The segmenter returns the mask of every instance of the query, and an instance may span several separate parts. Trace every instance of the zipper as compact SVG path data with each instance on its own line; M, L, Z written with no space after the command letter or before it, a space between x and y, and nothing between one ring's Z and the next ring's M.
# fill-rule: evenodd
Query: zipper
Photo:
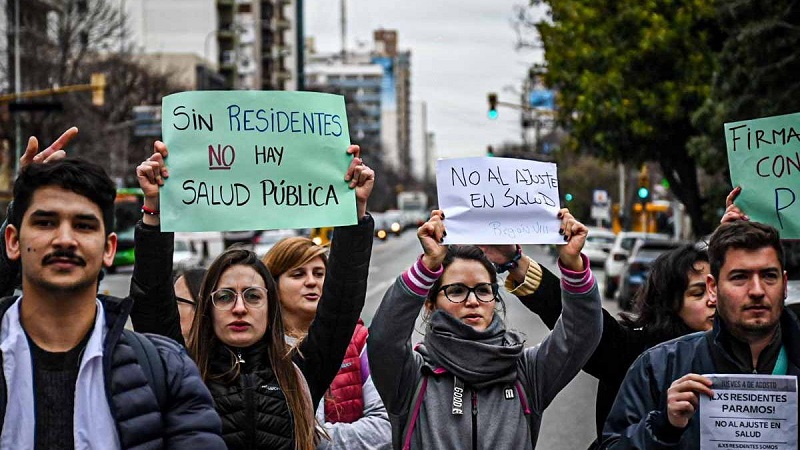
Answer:
M478 417L478 401L477 394L474 390L472 393L472 450L478 450L477 431L478 423L477 425Z
M244 403L245 417L248 422L247 433L250 444L249 448L254 448L256 444L256 414L254 404L254 395L255 387L253 382L257 381L255 375L246 374L241 375L242 383L242 391Z

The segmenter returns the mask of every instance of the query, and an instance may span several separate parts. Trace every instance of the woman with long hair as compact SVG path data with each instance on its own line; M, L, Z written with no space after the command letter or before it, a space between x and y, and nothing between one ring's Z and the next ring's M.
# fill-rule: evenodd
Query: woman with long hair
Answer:
M374 172L361 161L358 146L350 146L347 153L355 155L344 178L356 194L358 225L335 228L327 277L318 300L318 319L309 328L306 338L295 349L286 344L278 289L269 271L253 252L239 248L228 249L215 259L204 278L187 346L211 392L223 423L223 438L230 448L262 448L296 450L310 450L316 447L319 435L315 428L314 410L338 371L364 304L374 222L366 212L366 203L374 183ZM174 290L170 278L174 234L160 232L158 192L168 173L163 163L168 151L162 142L156 142L154 154L137 167L137 176L144 195L143 219L137 226L135 240L137 256L131 288L135 301L131 317L135 329L164 335L182 342Z
M188 337L194 317L197 304L199 300L199 294L201 285L207 269L200 267L192 267L181 271L175 275L173 287L175 293L180 321L180 327L184 340L188 342Z
M689 333L712 329L715 305L707 295L705 280L710 271L707 252L698 245L689 243L660 255L653 263L645 283L635 296L633 313L622 313L620 321L603 308L603 333L597 348L583 367L585 372L597 378L599 382L596 400L596 431L599 436L628 368L641 353L655 345ZM551 299L560 292L557 277L534 261L530 261L541 274L541 281L536 287L536 292L524 301L525 306L538 315L549 328L554 327L561 312L561 305Z
M366 350L368 331L360 319L353 333L340 369L316 412L317 419L323 426L329 438L319 443L317 449L359 450L391 448L391 427L386 410L372 380ZM325 248L316 244L309 237L288 237L276 243L262 259L275 279L280 298L285 329L289 341L295 343L306 338L309 329L316 316L322 287L327 275L328 261Z
M416 232L424 253L412 267L399 276L386 293L372 323L367 346L376 386L392 419L394 448L450 449L455 448L531 449L535 447L543 412L557 394L576 375L596 346L601 334L600 296L586 258L580 254L588 230L565 210L559 212L566 243L559 247L559 264L563 277L563 315L556 327L539 345L526 348L521 335L506 328L497 310L499 297L496 267L478 246L441 245L445 230L442 212L437 210ZM532 281L528 263L518 246L516 252L507 253L499 268L511 270L510 277L526 286ZM410 339L421 307L430 313L423 342L414 348Z

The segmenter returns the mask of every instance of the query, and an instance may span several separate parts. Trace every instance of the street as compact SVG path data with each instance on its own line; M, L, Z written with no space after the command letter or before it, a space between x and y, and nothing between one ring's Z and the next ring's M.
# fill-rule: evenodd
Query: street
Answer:
M581 372L557 397L545 412L537 447L546 449L555 448L581 449L587 447L594 437L594 405L597 382L594 378ZM391 236L385 241L375 241L371 263L366 303L361 316L368 326L386 290L394 281L396 277L415 260L421 251L414 232L409 230L398 237ZM528 345L534 345L542 340L548 332L541 320L530 312L510 294L505 293L507 326L522 332L527 336ZM107 276L100 285L101 292L119 296L127 294L131 273L130 268L123 268L116 274ZM555 263L543 247L525 245L524 252L557 274ZM619 312L614 301L603 300L603 306L613 314ZM596 268L595 278L602 283L603 278L601 268ZM423 329L419 319L416 328L418 332ZM421 339L421 334L415 333L415 340Z

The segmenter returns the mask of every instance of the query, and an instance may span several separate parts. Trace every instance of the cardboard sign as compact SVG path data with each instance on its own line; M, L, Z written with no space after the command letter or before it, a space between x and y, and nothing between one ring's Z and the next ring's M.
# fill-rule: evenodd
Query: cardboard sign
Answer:
M800 239L800 113L791 114L724 124L732 186L742 186L742 191L735 202L752 220L769 224L777 228L784 239Z
M551 163L495 157L445 159L437 161L437 185L439 206L445 213L447 231L446 244L531 244L564 243L563 237L558 232L561 222L556 217L560 207L556 164Z
M699 410L701 450L738 449L796 450L798 441L797 392L797 378L793 376L751 375L705 375L713 381L712 389L714 393L713 399L701 394Z
M169 151L167 163L171 175L160 191L161 226L163 231L234 231L350 225L356 223L355 194L343 179L352 157L346 153L349 142L348 126L343 96L308 92L214 91L178 93L165 97L162 104L162 123L163 137Z

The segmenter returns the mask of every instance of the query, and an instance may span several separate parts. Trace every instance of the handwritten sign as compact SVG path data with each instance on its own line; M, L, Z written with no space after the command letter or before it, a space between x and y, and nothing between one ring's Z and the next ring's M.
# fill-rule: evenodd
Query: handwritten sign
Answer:
M713 398L701 394L699 417L701 434L701 450L741 448L748 449L796 450L798 441L797 392L797 378L793 376L749 375L705 375L712 380Z
M742 186L742 192L735 202L753 220L774 225L781 233L783 239L800 239L800 113L791 114L724 124L732 186Z
M350 141L343 97L329 94L301 92L208 91L179 93L164 97L162 105L162 127L164 140L169 150L168 164L170 175L160 193L161 225L164 231L232 231L348 225L356 223L355 195L343 178L352 157L345 152Z
M445 159L437 161L437 185L439 205L446 217L447 235L445 242L449 244L490 244L529 243L533 244L554 243L564 244L562 236L558 233L560 222L556 217L560 208L558 191L557 168L555 164L526 160L492 157Z

